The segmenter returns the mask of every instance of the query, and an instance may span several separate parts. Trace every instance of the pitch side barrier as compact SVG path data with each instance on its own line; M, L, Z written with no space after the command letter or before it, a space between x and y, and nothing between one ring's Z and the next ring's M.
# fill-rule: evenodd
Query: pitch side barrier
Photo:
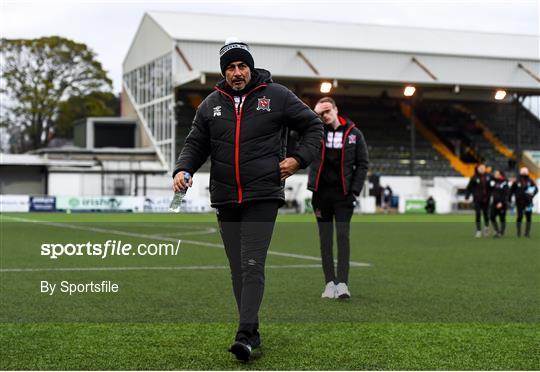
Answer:
M135 213L146 212L154 212L161 213L168 212L168 208L172 198L172 192L170 196L145 197L143 196L43 196L21 195L0 195L0 212L64 212L68 213L75 212L131 212ZM203 213L211 211L209 201L203 198L193 198L194 197L185 200L182 210L188 213Z
M168 213L173 192L164 195L142 196L97 195L93 196L33 195L12 195L0 194L0 212L95 212ZM461 211L470 212L471 200L465 201L464 192L468 179L461 177L436 177L428 182L417 177L381 176L378 183L381 188L388 186L393 190L392 211L400 213L426 213L425 208L426 199L430 196L435 200L437 214L455 213ZM285 192L286 205L279 211L283 213L312 213L311 201L312 193L307 188L307 174L289 176L286 183ZM197 181L188 192L182 206L181 211L185 213L207 213L213 210L210 206L208 187L209 181L209 174L202 173L197 175ZM376 203L376 197L372 195L373 185L366 183L365 189L357 200L357 206L355 212L364 214L375 213L382 210ZM534 199L534 213L540 213L540 196ZM540 184L539 178L536 183Z

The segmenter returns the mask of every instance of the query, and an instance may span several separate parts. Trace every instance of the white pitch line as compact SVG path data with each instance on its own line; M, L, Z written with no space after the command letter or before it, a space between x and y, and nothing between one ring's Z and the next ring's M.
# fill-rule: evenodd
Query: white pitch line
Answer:
M161 271L168 270L166 271L181 270L211 270L230 269L229 266L219 265L212 266L208 265L209 266L185 266L157 267L148 267L144 266L136 267L91 267L69 268L10 268L0 269L0 272L4 273L23 272L68 272L91 271L148 271L152 270ZM307 265L298 264L300 265L266 265L265 268L274 269L306 268L320 268L320 265L313 264Z
M18 217L6 216L1 217L22 222L42 224L62 228L66 228L87 231L102 233L114 234L132 237L142 238L154 240L156 239L164 241L176 242L179 240L177 239L165 236L144 234L130 232L118 230L108 229L86 226L82 226L51 222L35 220ZM268 250L268 254L271 255L301 259L321 262L321 258L319 257L283 252ZM191 240L179 239L184 243L222 249L224 248L223 244ZM372 264L360 262L350 261L350 266L355 267L370 267Z
M212 234L217 232L217 229L211 228L208 229L199 231L178 232L173 232L161 233L161 236L171 237L180 237L190 235L207 235Z

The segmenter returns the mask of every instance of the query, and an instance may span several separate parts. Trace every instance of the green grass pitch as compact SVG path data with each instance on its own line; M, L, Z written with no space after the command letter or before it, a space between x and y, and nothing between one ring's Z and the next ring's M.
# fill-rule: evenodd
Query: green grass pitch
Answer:
M226 260L214 215L168 214L35 214L0 214L0 369L133 370L137 369L244 370L292 369L359 370L367 369L540 370L540 224L533 225L532 239L516 238L513 217L509 220L506 237L474 239L473 216L376 215L372 216L354 216L351 231L350 301L321 300L324 282L320 266L317 228L312 215L279 215L267 261L265 294L260 315L263 346L248 364L238 362L226 351L234 336L237 317ZM183 240L177 256L62 256L54 260L40 254L42 243L104 243L109 238L132 244ZM81 283L104 280L119 283L119 293L53 294L40 293L40 281Z

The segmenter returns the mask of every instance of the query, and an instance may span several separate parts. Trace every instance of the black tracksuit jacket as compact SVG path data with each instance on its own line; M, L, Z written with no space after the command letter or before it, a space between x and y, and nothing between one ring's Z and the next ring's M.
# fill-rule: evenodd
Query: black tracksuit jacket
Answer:
M286 87L272 82L270 72L257 68L252 74L252 79L242 92L234 92L223 79L216 85L215 91L206 98L197 109L192 128L176 163L173 176L182 170L194 174L206 160L209 155L211 159L210 184L211 203L213 207L259 200L278 200L284 202L284 185L280 178L279 162L285 158L285 144L286 128L293 129L302 137L295 152L289 155L298 160L301 168L307 167L317 155L323 133L322 122L318 116ZM244 95L238 109L236 109L234 96Z
M340 123L343 127L343 143L339 167L340 190L342 190L344 195L352 193L358 196L362 190L368 169L368 155L367 146L362 133L353 122L340 116L339 119ZM321 146L319 155L313 161L310 167L308 179L308 189L314 192L319 191L319 185L321 174L325 165L325 143L326 135L329 129L325 125L325 138L321 140Z
M490 199L491 190L491 186L492 176L486 173L482 174L476 173L471 177L466 189L466 198L467 200L472 193L474 203L488 203Z

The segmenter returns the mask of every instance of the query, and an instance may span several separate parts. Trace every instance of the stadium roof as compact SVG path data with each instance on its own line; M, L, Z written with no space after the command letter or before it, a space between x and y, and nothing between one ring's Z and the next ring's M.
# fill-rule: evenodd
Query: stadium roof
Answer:
M127 73L168 55L172 56L173 85L179 86L211 74L219 75L218 50L228 36L235 36L250 44L256 67L268 68L277 79L333 79L364 84L398 84L411 83L428 86L455 86L489 89L502 88L525 93L540 94L540 35L525 35L374 25L237 16L229 16L167 12L150 12L145 14L123 63L123 72Z
M211 41L223 43L230 33L251 44L297 46L308 47L403 52L507 58L529 59L538 60L540 56L540 40L538 35L525 35L451 30L332 22L297 20L241 16L219 15L151 11L146 13L156 21L172 39L207 42Z
M48 159L37 155L25 154L12 154L2 153L0 156L0 165L25 166L69 166L88 167L93 165L95 163L92 161L80 161L68 160Z
M138 155L155 155L156 151L152 149L122 149L112 148L94 149L90 150L72 147L65 147L61 148L46 148L35 150L33 154L12 154L0 153L0 166L42 166L54 171L85 171L91 168L98 171L138 172L157 173L163 173L164 169L161 163L157 160L150 160L138 159L133 156ZM124 159L107 158L102 156L100 160L98 160L99 155L131 155L132 157ZM72 159L70 155L87 155L86 157L82 156L77 159ZM57 158L48 158L47 155L65 155Z

